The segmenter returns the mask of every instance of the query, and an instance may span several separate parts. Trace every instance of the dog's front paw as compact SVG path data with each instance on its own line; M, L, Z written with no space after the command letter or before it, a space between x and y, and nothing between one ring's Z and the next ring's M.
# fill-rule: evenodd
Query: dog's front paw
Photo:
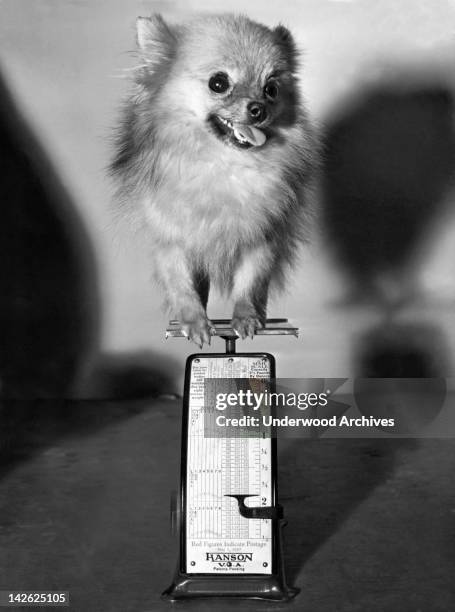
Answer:
M215 332L215 330L209 319L204 316L199 316L192 319L187 319L182 321L182 330L185 336L196 344L202 349L204 342L210 345L212 336Z
M247 337L253 339L254 335L258 329L262 329L264 326L259 317L255 314L236 315L235 312L231 324L233 329L237 334L237 335L243 339Z

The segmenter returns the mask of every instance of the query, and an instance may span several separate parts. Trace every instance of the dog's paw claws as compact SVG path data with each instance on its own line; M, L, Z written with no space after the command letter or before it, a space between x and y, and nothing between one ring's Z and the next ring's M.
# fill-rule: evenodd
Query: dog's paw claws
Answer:
M200 318L189 321L182 322L182 332L186 337L197 345L202 350L204 342L208 345L211 345L211 338L213 334L213 327L207 318L200 317Z
M234 315L231 325L233 329L237 336L243 339L247 337L253 339L255 334L258 329L262 329L263 325L257 316L235 317Z

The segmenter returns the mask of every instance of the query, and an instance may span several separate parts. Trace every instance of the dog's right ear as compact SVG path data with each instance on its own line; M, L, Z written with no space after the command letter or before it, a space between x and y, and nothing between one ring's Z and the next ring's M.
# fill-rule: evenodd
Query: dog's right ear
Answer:
M295 72L298 63L299 55L294 39L291 33L288 28L281 24L274 28L273 33L275 36L277 42L286 54L292 72Z
M160 14L154 14L150 17L138 17L136 22L137 44L139 50L148 63L155 64L160 64L172 58L174 50L175 38L172 32Z

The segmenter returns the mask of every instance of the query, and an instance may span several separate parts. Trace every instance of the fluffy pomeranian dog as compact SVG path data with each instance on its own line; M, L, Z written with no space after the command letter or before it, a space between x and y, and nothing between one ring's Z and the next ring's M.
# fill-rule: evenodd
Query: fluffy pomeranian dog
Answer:
M125 207L147 226L155 265L155 276L164 290L167 304L181 324L185 334L199 346L209 342L214 330L206 312L210 284L233 297L232 327L240 338L253 337L256 330L265 324L269 288L282 286L285 270L294 260L298 244L304 237L307 224L310 185L317 156L314 133L300 100L296 77L298 55L292 35L282 24L272 30L243 16L227 15L198 17L182 25L170 25L159 15L137 19L137 50L141 61L134 71L134 90L125 105L111 170L120 180L119 195Z

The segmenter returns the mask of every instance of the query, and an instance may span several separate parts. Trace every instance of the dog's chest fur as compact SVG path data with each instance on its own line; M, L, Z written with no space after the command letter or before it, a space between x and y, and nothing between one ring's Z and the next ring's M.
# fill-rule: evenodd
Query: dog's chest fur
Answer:
M157 179L155 186L144 200L148 222L156 239L162 242L177 241L185 248L201 254L219 252L222 244L234 243L240 246L262 241L275 217L285 214L287 189L276 165L264 156L248 151L237 151L223 145L210 152L198 150L191 152L172 149L161 153L156 161Z

